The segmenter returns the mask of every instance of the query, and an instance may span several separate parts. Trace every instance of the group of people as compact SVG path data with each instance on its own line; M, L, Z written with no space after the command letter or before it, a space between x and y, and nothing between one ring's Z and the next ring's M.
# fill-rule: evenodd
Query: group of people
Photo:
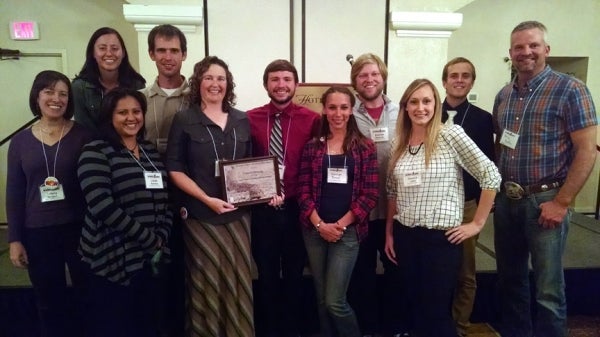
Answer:
M226 62L212 55L197 63L189 80L179 72L188 52L184 34L172 25L158 25L148 35L148 51L159 73L150 87L129 63L124 42L114 28L99 28L89 40L84 67L73 82L56 71L43 71L35 78L30 95L30 109L41 120L12 139L8 154L7 205L11 262L16 266L27 268L35 291L43 336L299 336L302 331L303 271L307 261L313 278L321 336L373 336L377 331L392 336L466 336L475 295L475 242L493 207L503 336L566 336L566 304L561 261L569 222L569 206L589 176L594 163L597 116L588 88L580 81L550 69L545 60L549 53L545 26L537 21L523 21L512 30L509 53L517 75L496 97L492 115L466 100L475 80L475 66L462 56L448 62L441 73L446 96L443 101L430 79L413 80L396 105L383 92L388 75L386 65L374 54L363 54L353 62L350 77L353 91L344 86L332 86L323 93L321 114L292 102L299 81L296 69L289 61L275 60L266 66L262 83L271 101L265 105L245 112L235 109L234 80ZM219 166L225 161L273 155L278 164L282 191L264 203L242 208L224 200ZM536 317L531 316L528 260L531 255L535 285ZM377 300L376 267L378 254L384 268L382 301ZM254 293L252 285L252 260L256 263L258 276ZM263 319L261 327L254 327L255 306ZM73 288L69 291L65 277L66 263Z

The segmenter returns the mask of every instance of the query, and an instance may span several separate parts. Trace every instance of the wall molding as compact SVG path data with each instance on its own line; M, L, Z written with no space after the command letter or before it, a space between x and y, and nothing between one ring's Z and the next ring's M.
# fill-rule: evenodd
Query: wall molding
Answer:
M176 26L185 33L195 33L198 26L202 26L203 20L203 7L192 5L149 5L123 4L123 13L126 20L134 25L137 32L145 32L149 31L155 26L161 24L171 24Z
M410 12L394 11L390 13L390 22L392 29L396 31L396 36L401 37L441 38L449 38L454 30L458 29L462 25L463 13L443 12Z

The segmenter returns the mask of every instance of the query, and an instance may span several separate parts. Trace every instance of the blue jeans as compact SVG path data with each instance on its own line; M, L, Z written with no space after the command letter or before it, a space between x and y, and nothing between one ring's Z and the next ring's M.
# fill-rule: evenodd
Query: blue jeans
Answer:
M360 329L354 312L348 303L346 294L354 266L358 255L359 245L355 226L350 226L339 241L330 243L322 239L317 231L310 229L303 229L304 240L316 293L319 317L321 328L321 336L326 337L338 336L343 337L351 337L360 336Z
M570 220L570 209L560 226L553 229L546 229L537 223L541 212L539 205L554 198L559 189L555 189L529 196L520 200L511 200L503 193L497 194L494 218L494 237L498 275L498 286L500 298L502 318L501 336L512 337L530 336L561 337L567 336L565 286L562 261ZM535 319L531 313L528 256L531 256L535 290Z

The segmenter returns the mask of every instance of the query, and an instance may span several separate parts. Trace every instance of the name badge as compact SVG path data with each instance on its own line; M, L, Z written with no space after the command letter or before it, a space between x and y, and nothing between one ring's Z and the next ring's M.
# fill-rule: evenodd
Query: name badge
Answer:
M282 178L283 180L285 169L285 165L278 165L279 176L281 180Z
M421 183L421 172L411 172L403 174L403 185L408 187L415 186L419 186Z
M148 189L163 189L163 182L161 173L156 171L144 171L144 175L146 187Z
M370 138L375 142L385 142L389 141L389 131L387 127L381 127L377 128L372 128L368 131L370 131Z
M500 140L500 144L504 145L514 150L516 146L519 138L519 134L510 131L505 129Z
M47 177L42 185L39 187L40 193L41 202L49 202L63 200L65 199L64 191L61 184L59 182L55 177Z
M215 163L215 177L220 177L220 169L219 160L216 160Z
M167 138L157 138L156 141L156 146L159 153L166 153L168 140Z
M330 183L342 184L346 184L348 180L347 172L347 168L328 168L327 173L327 182Z

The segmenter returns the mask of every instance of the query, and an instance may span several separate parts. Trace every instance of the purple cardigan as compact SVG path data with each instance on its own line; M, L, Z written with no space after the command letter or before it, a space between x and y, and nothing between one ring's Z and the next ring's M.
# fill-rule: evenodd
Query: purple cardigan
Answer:
M378 187L378 178L377 155L375 145L371 140L367 139L366 146L355 146L351 148L350 153L355 162L350 211L355 215L359 242L363 240L368 234L368 221L369 213L376 205L379 194ZM321 197L321 188L323 183L322 166L322 158L326 153L325 141L313 139L304 148L300 165L299 188L300 221L304 227L312 229L313 225L308 218L314 209L319 209Z

